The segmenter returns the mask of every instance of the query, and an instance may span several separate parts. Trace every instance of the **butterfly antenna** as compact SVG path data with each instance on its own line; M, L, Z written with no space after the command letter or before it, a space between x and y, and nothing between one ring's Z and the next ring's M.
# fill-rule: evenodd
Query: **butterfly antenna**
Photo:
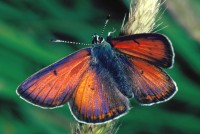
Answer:
M58 43L65 43L77 45L92 45L90 44L85 43L75 42L69 41L61 40L51 40L51 42Z
M107 24L110 18L110 15L108 15L105 22L104 26L101 33L101 37L102 37L106 26L107 26Z

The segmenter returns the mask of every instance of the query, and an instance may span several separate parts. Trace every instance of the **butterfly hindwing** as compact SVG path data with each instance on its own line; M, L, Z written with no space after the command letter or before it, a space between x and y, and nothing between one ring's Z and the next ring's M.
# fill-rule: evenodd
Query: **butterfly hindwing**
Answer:
M108 38L108 42L115 48L121 52L125 54L143 59L148 61L155 65L162 67L167 68L171 67L173 65L174 55L173 49L171 43L165 35L153 33L149 33L147 34L138 34L127 36L123 36L115 38Z
M126 72L128 78L131 79L133 88L133 92L134 96L139 103L143 105L151 105L157 103L163 102L169 100L177 91L176 83L170 78L170 76L157 66L153 65L146 61L138 58L128 58L126 57L121 59L121 63L122 63L124 67L124 71Z
M65 103L69 98L74 91L75 87L76 87L85 71L89 68L90 56L90 48L86 48L88 49L83 49L70 55L71 56L66 57L59 61L43 69L30 77L26 80L18 87L17 92L22 98L32 103L33 104L40 106L44 108L47 108L59 106Z
M69 102L69 104L71 111L75 117L75 118L81 122L88 123L101 123L114 119L123 115L128 111L129 107L128 100L117 88L116 83L113 82L112 77L107 71L107 70L103 68L99 69L98 68L93 66L85 73L82 79L79 84L76 88Z

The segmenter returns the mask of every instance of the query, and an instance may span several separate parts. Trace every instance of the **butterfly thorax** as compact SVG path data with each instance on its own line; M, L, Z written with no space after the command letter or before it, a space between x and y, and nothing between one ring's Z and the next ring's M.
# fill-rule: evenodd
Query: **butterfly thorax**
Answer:
M104 38L95 34L94 36L93 34L93 38L92 43L93 43L92 52L92 56L94 63L96 63L100 62L104 64L105 65L110 64L113 60L113 59L115 56L115 54L114 54L110 44L104 40Z

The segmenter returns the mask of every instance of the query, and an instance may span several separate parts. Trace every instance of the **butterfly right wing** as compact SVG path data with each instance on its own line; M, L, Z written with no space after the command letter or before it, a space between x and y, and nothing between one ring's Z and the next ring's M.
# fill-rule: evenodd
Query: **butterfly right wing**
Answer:
M165 36L161 34L151 33L145 33L143 34L136 34L127 36L123 36L115 38L108 38L108 42L112 45L112 47L116 49L124 54L139 58L140 58L152 63L153 64L160 67L169 68L173 66L174 58L174 54L172 45L169 39Z
M122 58L121 59L121 64L123 65L124 69L123 69L129 79L131 84L132 84L132 90L135 98L140 104L145 105L150 105L163 102L168 100L173 97L178 90L176 84L170 76L164 71L158 67L146 61L139 58L136 58L124 57Z
M51 108L62 105L67 101L68 101L75 88L81 79L85 71L89 68L91 48L87 48L78 51L47 67L41 70L27 79L18 87L17 92L22 98L31 103L38 106L45 108Z

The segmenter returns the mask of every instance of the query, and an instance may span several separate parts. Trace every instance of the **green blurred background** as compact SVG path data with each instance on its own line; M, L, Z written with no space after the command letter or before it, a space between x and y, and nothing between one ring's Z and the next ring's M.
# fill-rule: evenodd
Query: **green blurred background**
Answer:
M128 13L129 5L129 0L115 0L111 1L103 0L37 0L0 0L0 134L40 134L44 133L49 134L65 134L70 133L71 125L75 121L70 112L67 105L61 108L50 110L46 110L36 107L25 102L17 96L15 91L18 85L29 76L44 67L73 52L85 46L48 42L52 39L60 39L87 43L91 43L91 36L95 33L100 34L102 28L104 24L106 16L110 13L111 19L106 29L104 37L106 37L107 32L115 28L119 31L124 15ZM177 83L179 90L173 99L165 103L148 107L144 107L132 102L133 108L127 115L119 119L120 128L117 134L169 134L167 133L175 134L200 133L200 25L200 0L166 0L166 2L162 7L161 13L166 9L160 21L164 24L158 28L167 27L158 32L168 36L172 41L176 55L174 68L166 70L173 78Z

